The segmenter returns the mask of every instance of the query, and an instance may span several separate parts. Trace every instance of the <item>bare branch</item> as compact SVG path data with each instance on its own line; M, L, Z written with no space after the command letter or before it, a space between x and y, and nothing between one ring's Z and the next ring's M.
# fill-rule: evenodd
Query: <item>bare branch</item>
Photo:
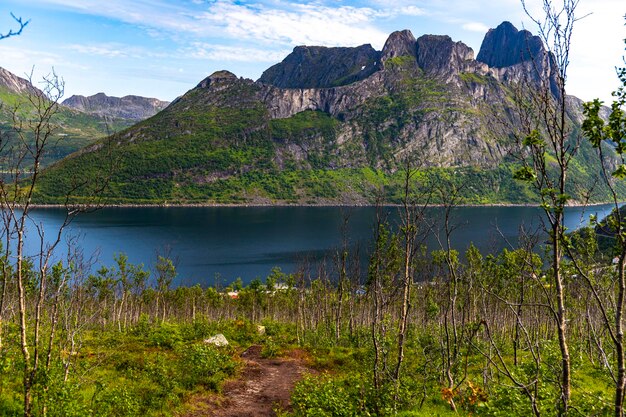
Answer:
M5 39L11 37L20 35L25 27L27 26L31 19L24 21L22 17L18 17L11 13L11 16L16 23L20 26L16 29L11 29L6 33L2 34L1 32L0 35L0 40Z

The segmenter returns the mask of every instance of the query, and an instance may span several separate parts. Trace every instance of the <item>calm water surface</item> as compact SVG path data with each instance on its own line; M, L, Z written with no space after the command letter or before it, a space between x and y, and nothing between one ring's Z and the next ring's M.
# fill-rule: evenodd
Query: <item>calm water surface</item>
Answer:
M164 252L168 247L172 257L178 260L178 284L190 285L194 284L213 285L217 273L222 283L228 283L240 276L246 283L257 277L264 278L275 265L287 272L294 272L306 260L312 262L321 260L332 255L342 242L344 217L350 216L346 235L351 248L359 247L364 254L371 248L376 212L372 207L349 208L327 207L232 207L156 208L109 208L77 217L65 233L65 238L74 236L87 257L96 254L99 264L112 265L114 253L126 253L132 263L143 263L147 269L154 266L157 251ZM541 228L541 210L533 207L462 207L454 210L453 223L459 226L453 234L453 246L463 252L472 241L482 252L499 250L507 245L506 240L515 245L521 226L534 230ZM567 208L566 223L569 228L576 228L592 214L596 214L601 218L610 212L611 205L582 208ZM61 209L41 209L34 212L33 220L43 225L48 234L52 234L64 217ZM433 207L428 214L434 221L442 216L443 209ZM385 208L392 223L398 219L398 208ZM430 249L438 249L437 240L431 237L427 242ZM28 241L29 251L36 251L35 241Z

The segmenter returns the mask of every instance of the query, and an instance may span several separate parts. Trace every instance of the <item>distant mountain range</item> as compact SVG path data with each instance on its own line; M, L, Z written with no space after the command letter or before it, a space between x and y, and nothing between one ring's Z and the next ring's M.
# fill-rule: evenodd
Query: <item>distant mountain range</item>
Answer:
M137 122L153 115L167 106L167 102L135 96L128 96L121 98L109 97L102 93L89 97L73 96L63 102L53 121L56 127L55 134L58 140L52 141L42 162L46 165L62 158L105 136L130 126ZM34 110L28 99L28 95L43 94L31 82L0 67L0 130L10 135L11 128L13 124L12 113L17 106L18 115L26 116Z
M370 204L382 188L386 202L399 201L402 161L409 157L421 168L419 179L425 189L442 183L459 188L463 203L524 203L534 199L533 191L512 179L515 162L511 155L513 144L510 127L518 125L512 87L525 78L532 85L547 79L555 87L552 61L539 38L506 22L487 32L477 58L470 47L447 36L425 35L416 39L408 29L392 33L380 52L367 45L352 48L298 47L281 62L267 69L257 82L223 71L215 72L156 115L125 130L85 148L54 165L42 176L37 198L43 202L59 201L67 190L79 183L95 183L105 170L115 167L102 197L114 203L218 203L271 204L279 203ZM591 148L584 143L569 176L579 185L591 185L597 168L590 161ZM582 121L582 101L568 96L568 116L574 128ZM77 198L90 194L89 187L82 187Z
M119 98L117 97L110 97L103 93L100 93L87 97L80 95L74 95L63 101L63 105L88 114L110 119L121 119L136 122L143 120L154 115L169 105L169 102L163 101L153 98L147 98L139 96L130 95Z

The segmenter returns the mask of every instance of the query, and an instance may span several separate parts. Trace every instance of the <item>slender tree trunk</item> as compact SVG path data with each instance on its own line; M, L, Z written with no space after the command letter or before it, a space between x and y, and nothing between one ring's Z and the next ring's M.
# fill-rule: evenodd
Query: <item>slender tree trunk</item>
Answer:
M617 378L615 386L615 408L614 416L621 417L624 415L623 409L626 381L626 370L624 346L624 340L623 317L626 288L625 266L626 260L626 251L622 251L618 267L618 276L619 286L617 303L616 308L615 326L616 330L616 344Z
M23 381L24 417L30 417L32 413L32 375L30 351L29 352L27 333L27 320L26 322L27 313L26 296L24 282L23 248L24 244L23 227L21 226L17 232L17 248L16 252L17 260L16 266L19 307L20 337L21 349L24 362L23 367Z
M561 268L561 244L560 239L562 232L562 214L557 214L559 219L554 225L552 229L554 238L553 241L553 266L554 280L556 288L557 314L557 331L561 356L562 367L561 372L561 404L559 414L564 416L568 413L571 394L571 377L570 373L571 365L567 335L567 320L565 300L565 293Z
M412 278L411 269L411 265L413 249L413 225L411 222L409 212L406 216L404 257L403 286L403 295L398 334L397 357L396 368L394 374L394 379L396 382L396 397L398 392L400 380L401 369L404 359L404 348L409 316Z

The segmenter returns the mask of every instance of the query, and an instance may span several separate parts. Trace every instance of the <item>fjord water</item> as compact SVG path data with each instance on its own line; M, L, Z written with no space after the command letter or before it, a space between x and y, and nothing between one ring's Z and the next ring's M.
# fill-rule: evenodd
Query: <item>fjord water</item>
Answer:
M264 279L276 265L286 272L293 272L305 264L311 265L333 255L346 237L350 247L359 249L363 259L371 248L377 209L371 207L141 207L137 208L108 208L76 217L64 234L64 242L73 237L86 257L97 256L97 265L113 265L113 254L126 253L131 263L144 264L146 268L154 268L157 250L162 253L169 248L170 256L177 259L179 275L175 284L190 285L198 283L204 286L215 285L217 275L221 284L227 284L240 276L245 284L256 277ZM460 207L454 209L451 223L457 226L452 236L452 246L462 252L473 242L483 253L492 252L517 243L520 227L533 231L540 230L542 221L541 209L534 207ZM610 213L611 205L584 207L571 207L566 210L566 224L569 229L577 228L593 214L601 218ZM49 237L61 223L64 215L63 210L50 208L33 211L32 220L44 226ZM434 206L427 213L435 223L443 217L443 209ZM385 207L391 225L398 220L398 207ZM28 239L27 250L36 254L37 246L36 239ZM439 249L437 241L432 235L426 242L430 249ZM347 216L347 227L342 227Z

